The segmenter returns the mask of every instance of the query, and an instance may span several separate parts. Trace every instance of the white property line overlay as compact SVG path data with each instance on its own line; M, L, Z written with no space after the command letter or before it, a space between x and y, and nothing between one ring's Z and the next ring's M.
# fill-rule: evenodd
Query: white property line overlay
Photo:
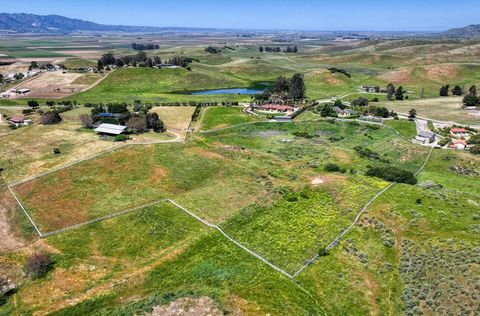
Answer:
M91 220L49 232L41 232L12 189L7 185L18 204L34 227L39 236L42 238L58 234L84 226L113 218L133 212L138 210L156 205L161 203L168 202L172 204L206 226L214 229L221 233L225 238L243 250L290 279L294 278L293 276L255 252L249 249L245 246L231 237L217 225L208 222L171 199L164 199L156 201L143 205L128 209Z
M365 205L360 211L355 218L351 225L344 230L336 237L334 239L325 249L327 252L337 246L343 236L345 236L356 224L360 218L370 205L380 196L396 184L398 183L394 182L389 184L389 185L379 192L371 199ZM316 254L315 256L305 262L303 266L293 274L294 278L310 265L314 262L319 259L320 255ZM418 171L413 175L417 176L425 167L434 149L432 146L424 162Z

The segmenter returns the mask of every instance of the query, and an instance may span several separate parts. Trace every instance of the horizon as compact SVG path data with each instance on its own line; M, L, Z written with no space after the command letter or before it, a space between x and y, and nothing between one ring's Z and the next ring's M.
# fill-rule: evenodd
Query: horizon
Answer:
M427 0L419 4L411 4L391 5L380 1L366 0L360 4L350 0L337 4L323 4L307 0L280 4L270 0L257 4L247 0L243 2L235 1L226 4L216 0L210 0L199 3L192 1L159 4L151 0L138 0L135 5L135 12L131 12L131 5L124 3L101 2L89 0L78 3L66 3L56 0L48 0L37 3L19 0L14 3L3 4L2 13L22 13L42 15L57 15L94 22L100 24L163 27L172 27L243 30L284 31L351 32L439 32L458 27L480 23L480 21L475 13L480 10L480 3L470 3L460 0L452 7L445 9L451 2ZM115 10L114 14L104 14L111 11L113 5ZM231 17L231 12L236 12L235 16Z

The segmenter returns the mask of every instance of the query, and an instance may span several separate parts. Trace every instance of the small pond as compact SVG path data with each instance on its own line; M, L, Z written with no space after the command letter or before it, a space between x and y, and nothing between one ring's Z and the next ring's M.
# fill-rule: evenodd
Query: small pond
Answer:
M266 90L262 89L258 89L238 88L232 88L230 89L224 89L208 90L198 91L192 92L192 95L219 95L232 94L249 95L260 94L264 92Z

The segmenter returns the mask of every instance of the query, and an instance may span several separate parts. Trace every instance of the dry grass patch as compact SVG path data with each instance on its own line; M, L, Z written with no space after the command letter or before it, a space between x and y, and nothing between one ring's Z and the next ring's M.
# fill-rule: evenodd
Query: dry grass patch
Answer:
M191 120L191 117L196 107L188 106L161 106L159 107L155 107L151 110L158 114L165 124L168 130L171 130L185 135L185 129L187 129Z

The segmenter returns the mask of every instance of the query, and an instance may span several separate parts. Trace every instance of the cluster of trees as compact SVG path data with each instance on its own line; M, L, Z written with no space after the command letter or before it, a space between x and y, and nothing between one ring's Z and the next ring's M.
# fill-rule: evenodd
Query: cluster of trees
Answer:
M54 70L56 69L54 65L50 63L42 64L37 63L36 61L32 61L29 66L28 70L30 71L35 69L46 70ZM56 66L58 66L63 69L67 69L66 68L63 64L60 64Z
M393 112L395 111L390 111L386 108L385 107L369 106L365 112L363 113L365 114L369 114L373 116L385 118L392 117L398 117L397 113Z
M141 51L146 50L150 50L159 49L159 45L155 44L142 44L132 43L132 49L135 50Z
M400 86L399 87L397 90L395 87L392 83L389 83L387 86L386 90L387 92L387 99L391 101L396 100L400 101L406 99L408 99L408 96L403 95L407 92L402 88L404 87Z
M299 100L305 98L305 94L306 88L303 74L299 73L295 73L290 79L288 79L282 76L278 77L277 78L272 88L272 92L278 94L286 94L291 99L295 100Z
M337 73L337 72L343 74L348 77L351 78L351 74L350 74L344 69L340 69L333 67L328 69L332 74Z
M44 125L49 125L61 123L62 119L59 114L73 109L73 105L71 101L63 101L58 103L65 105L60 108L56 108L50 111L44 112L40 110L38 112L40 115L40 123ZM32 108L31 110L23 110L25 114L31 113L35 110L38 109L39 105L38 101L34 100L30 100L27 102L28 106ZM49 100L45 103L51 110L56 103L54 101Z
M140 52L135 55L129 55L117 58L111 53L104 54L97 62L97 68L100 70L113 65L120 67L127 65L135 67L155 67L153 66L161 67L163 65L161 58L158 56L150 57L144 52ZM175 56L165 61L165 64L173 65L185 68L187 68L190 63L198 60L188 57L179 56Z
M157 113L149 112L153 105L142 105L140 101L136 99L132 113L129 109L129 104L125 103L110 103L106 105L100 104L88 104L88 107L92 107L91 115L86 114L80 115L79 119L84 127L91 128L95 122L113 123L125 125L134 133L142 133L151 129L156 132L162 132L166 131L163 121L159 117ZM110 113L116 116L106 118L101 116L102 113Z
M453 89L451 89L451 91L452 95L459 96L464 95L464 89L458 85L455 85ZM451 85L447 84L441 87L439 93L440 96L445 97L449 96L450 86ZM476 90L475 86L474 86L470 89L474 88Z
M259 48L259 52L263 53L264 52L272 52L277 53L282 52L282 51L281 47L266 47L260 46ZM296 46L286 46L288 47L284 49L283 52L288 53L297 53L298 51L298 47Z
M464 106L468 107L472 107L477 106L475 107L480 107L480 99L477 94L477 90L475 85L469 89L469 93L463 98L463 102Z

